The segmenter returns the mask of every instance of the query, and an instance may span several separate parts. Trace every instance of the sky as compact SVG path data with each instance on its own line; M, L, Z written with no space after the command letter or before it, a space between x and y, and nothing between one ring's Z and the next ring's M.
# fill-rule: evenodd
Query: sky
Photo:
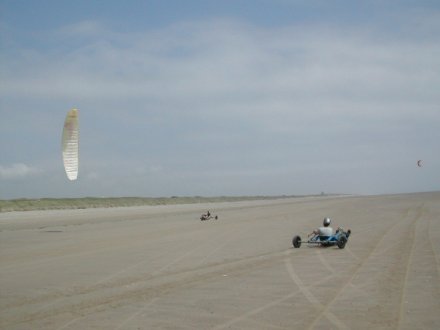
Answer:
M223 0L79 1L49 0L0 0L0 199L61 197L178 196L296 195L328 193L361 194L385 194L440 190L440 5L438 1L382 0ZM79 109L80 131L79 180L69 182L64 171L61 153L61 137L65 116L71 108ZM421 158L422 168L416 165Z

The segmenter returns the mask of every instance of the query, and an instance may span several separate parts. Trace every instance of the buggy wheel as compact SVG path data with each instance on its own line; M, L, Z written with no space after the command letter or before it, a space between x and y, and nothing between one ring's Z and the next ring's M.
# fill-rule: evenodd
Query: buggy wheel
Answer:
M347 242L347 240L346 236L342 235L342 237L341 235L337 242L337 246L341 249L343 249L345 246Z
M302 242L301 241L301 237L297 235L293 237L292 243L294 248L300 248Z

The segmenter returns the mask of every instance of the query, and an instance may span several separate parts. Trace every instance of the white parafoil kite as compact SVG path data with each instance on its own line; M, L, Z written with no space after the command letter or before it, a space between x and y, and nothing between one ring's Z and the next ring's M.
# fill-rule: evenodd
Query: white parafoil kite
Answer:
M69 180L76 180L78 175L78 163L79 136L78 113L78 109L71 109L67 114L64 124L62 139L62 150L63 160L65 171Z

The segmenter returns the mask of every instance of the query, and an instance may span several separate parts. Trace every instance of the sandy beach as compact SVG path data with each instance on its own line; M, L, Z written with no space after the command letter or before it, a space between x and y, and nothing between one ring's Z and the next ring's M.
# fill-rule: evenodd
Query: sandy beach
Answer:
M50 211L0 213L0 329L440 329L440 192L396 195L323 197L225 203ZM340 226L353 232L345 249L312 247L292 248L292 236L298 234L305 238L327 216L333 219L332 228ZM198 217L209 209L219 220L200 221Z

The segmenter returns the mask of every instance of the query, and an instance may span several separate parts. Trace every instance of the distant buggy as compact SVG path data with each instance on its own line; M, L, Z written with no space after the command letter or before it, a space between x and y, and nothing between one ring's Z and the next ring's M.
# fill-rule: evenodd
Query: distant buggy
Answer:
M341 249L343 249L348 241L348 239L351 234L351 230L344 231L342 228L338 228L335 234L331 236L325 237L321 236L317 234L313 234L313 236L303 243L311 245L316 245L324 247L337 246ZM300 248L302 243L301 237L299 235L295 235L292 240L293 248Z
M204 221L212 219L218 220L218 216L216 214L215 216L211 215L209 211L205 214L202 214L200 218L201 221Z

